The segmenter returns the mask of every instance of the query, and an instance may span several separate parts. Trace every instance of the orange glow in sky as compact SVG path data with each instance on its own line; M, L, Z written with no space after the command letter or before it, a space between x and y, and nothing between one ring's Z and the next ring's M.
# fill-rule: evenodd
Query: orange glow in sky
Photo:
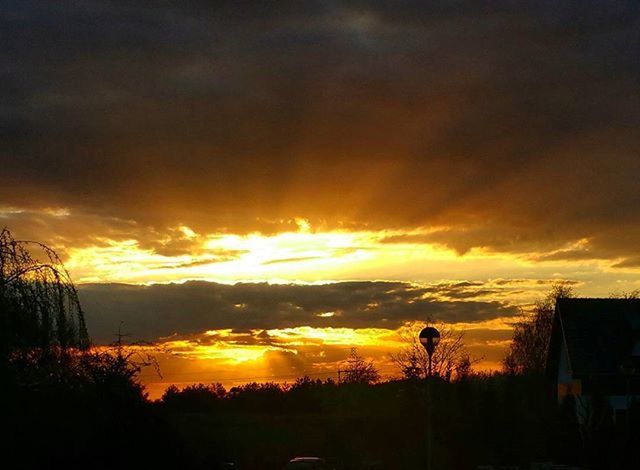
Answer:
M440 244L412 241L436 229L426 229L409 232L398 231L316 230L306 219L296 219L296 229L270 235L255 233L241 235L225 233L199 234L186 225L178 225L169 235L150 248L135 239L117 240L104 239L91 246L66 248L67 267L79 283L114 282L136 284L158 284L196 280L229 283L253 281L287 285L319 285L351 280L399 280L425 286L463 279L482 283L469 296L469 301L488 302L498 300L506 305L528 305L543 294L548 285L531 277L553 279L582 277L578 284L587 291L597 285L599 289L615 290L616 286L604 281L606 269L600 262L538 262L535 254L512 254L477 248L462 254ZM218 381L230 386L252 380L291 381L292 377L308 374L322 378L333 377L352 346L377 363L386 378L398 375L389 357L403 346L399 336L403 327L387 327L381 322L376 328L330 327L315 327L303 322L293 327L257 329L239 334L231 329L216 328L215 319L209 328L186 337L182 335L160 339L162 380L149 370L142 374L152 396L156 398L169 383L185 384L195 381ZM456 328L465 331L467 346L477 360L476 369L499 368L501 358L509 342L513 319L499 319L469 322L457 321ZM340 320L342 312L328 308L313 314L317 318L331 322ZM445 302L459 300L443 292L433 292L432 297ZM240 316L247 305L239 299L234 306ZM504 280L522 279L514 284Z

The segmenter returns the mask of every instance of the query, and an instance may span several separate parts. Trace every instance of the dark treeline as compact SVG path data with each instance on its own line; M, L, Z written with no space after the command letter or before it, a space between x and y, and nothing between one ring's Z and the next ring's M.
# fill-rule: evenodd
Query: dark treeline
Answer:
M44 469L49 468L139 468L172 462L177 465L182 461L178 437L172 434L147 401L142 387L130 377L130 372L110 356L98 354L87 354L77 360L55 359L66 364L44 365L23 364L24 369L2 377L2 421L8 432L2 440L6 448L3 455L18 468ZM161 455L154 450L158 445L163 449Z
M196 464L203 468L225 461L235 462L241 468L278 468L289 458L296 455L319 455L328 459L336 468L357 469L376 464L383 468L424 468L426 460L427 424L427 383L423 380L406 380L372 384L340 384L303 378L288 386L273 384L250 384L226 391L219 385L194 385L181 390L171 387L155 406L183 437ZM455 469L476 468L479 464L514 465L553 460L577 464L585 460L577 425L570 414L554 406L546 381L526 376L498 375L473 375L452 383L434 377L431 384L431 399L433 413L434 467Z
M221 385L193 385L180 390L171 386L155 406L187 445L186 450L196 468L216 468L224 462L234 462L237 469L279 468L290 457L298 455L317 455L325 457L338 469L386 468L395 469L425 468L428 431L433 433L433 468L450 469L474 469L481 465L530 467L531 463L552 461L584 468L636 468L639 418L637 409L632 410L629 422L614 424L612 415L605 413L597 428L591 430L587 440L578 424L570 400L559 407L544 376L501 374L473 374L456 381L433 378L430 383L421 379L392 381L375 384L325 382L303 378L290 385L252 383L225 391ZM427 426L428 389L430 385L433 427Z

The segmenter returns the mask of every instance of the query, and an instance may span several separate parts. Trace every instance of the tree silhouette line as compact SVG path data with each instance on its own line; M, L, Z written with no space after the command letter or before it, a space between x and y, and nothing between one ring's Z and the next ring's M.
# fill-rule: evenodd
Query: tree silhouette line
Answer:
M173 462L177 465L183 460L177 438L155 413L146 398L144 388L136 379L141 366L122 345L111 348L96 348L91 343L75 286L57 254L46 246L36 242L15 240L8 229L0 231L0 382L2 386L1 412L7 435L2 441L5 460L18 468L137 468ZM164 445L162 459L152 449L158 444Z

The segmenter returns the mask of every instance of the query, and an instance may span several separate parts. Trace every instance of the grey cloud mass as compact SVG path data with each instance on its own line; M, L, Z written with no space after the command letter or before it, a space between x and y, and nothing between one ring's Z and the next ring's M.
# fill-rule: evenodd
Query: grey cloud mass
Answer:
M171 1L157 3L108 1L44 2L4 1L0 10L0 205L37 211L44 207L66 207L72 212L68 242L126 232L163 234L180 222L202 233L222 230L275 232L299 216L329 227L410 228L426 226L448 227L425 238L465 252L476 246L507 252L557 252L576 240L588 239L590 257L616 259L619 267L635 266L640 252L640 72L640 5L633 0L612 2L514 1L279 2ZM2 223L20 229L38 222L13 213ZM53 221L40 219L42 234Z
M318 285L276 285L264 283L240 283L233 285L196 281L181 284L161 284L146 286L118 284L93 284L80 286L80 297L86 312L88 328L93 339L99 343L111 342L121 322L125 331L137 338L153 340L174 335L182 337L219 329L232 329L238 332L260 329L271 329L304 326L323 327L374 328L394 329L409 321L424 321L429 319L451 323L462 322L476 322L518 314L518 308L495 301L481 301L459 293L476 289L479 296L487 292L480 286L446 284L440 296L437 287L422 287L400 282L346 282ZM333 312L334 316L322 317L319 313Z

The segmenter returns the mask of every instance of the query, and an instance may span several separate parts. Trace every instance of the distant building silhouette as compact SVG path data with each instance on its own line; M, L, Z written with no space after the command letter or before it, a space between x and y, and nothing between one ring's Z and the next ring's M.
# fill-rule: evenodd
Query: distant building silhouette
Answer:
M640 398L640 299L595 299L565 298L557 301L553 325L547 371L557 386L557 397L560 404L571 395L575 401L575 412L580 423L586 423L600 403L609 408L615 421L624 419L632 403Z

